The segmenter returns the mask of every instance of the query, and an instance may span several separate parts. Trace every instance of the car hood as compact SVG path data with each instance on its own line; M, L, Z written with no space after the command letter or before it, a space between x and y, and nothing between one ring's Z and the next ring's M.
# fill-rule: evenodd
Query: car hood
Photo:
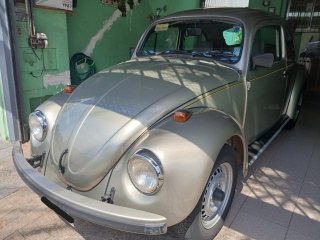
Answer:
M54 165L58 170L59 164L65 168L65 172L60 175L61 179L71 186L79 190L86 191L96 186L110 170L132 143L147 129L158 120L187 102L208 91L237 80L240 76L234 69L217 63L198 60L181 60L158 57L128 61L105 70L95 75L84 82L74 91L59 113L52 136L50 156Z

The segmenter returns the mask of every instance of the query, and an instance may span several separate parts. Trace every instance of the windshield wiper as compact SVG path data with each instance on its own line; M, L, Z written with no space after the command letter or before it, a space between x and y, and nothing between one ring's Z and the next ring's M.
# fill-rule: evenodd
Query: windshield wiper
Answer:
M166 50L156 53L156 55L160 55L173 54L189 54L185 51L177 50Z
M207 57L236 57L236 55L235 55L231 52L224 52L220 51L216 50L218 51L208 51L203 53L204 56Z
M193 57L198 56L204 56L204 53L200 51L192 51L191 54Z

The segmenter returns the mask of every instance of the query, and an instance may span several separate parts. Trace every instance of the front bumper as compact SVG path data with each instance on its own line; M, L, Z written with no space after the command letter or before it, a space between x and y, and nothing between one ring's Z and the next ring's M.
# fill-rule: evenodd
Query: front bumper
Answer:
M86 197L66 189L50 181L29 165L24 156L19 142L16 142L13 149L13 156L14 164L20 176L27 185L41 197L44 197L50 200L51 202L71 215L88 221L93 223L123 231L152 235L163 234L167 232L166 218L162 216L148 212L138 210L115 205L103 202Z

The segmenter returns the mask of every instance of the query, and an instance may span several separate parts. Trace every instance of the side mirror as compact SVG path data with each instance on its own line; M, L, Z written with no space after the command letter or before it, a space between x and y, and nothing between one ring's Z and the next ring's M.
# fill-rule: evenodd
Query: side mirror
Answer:
M256 66L265 67L272 67L274 60L274 55L271 53L265 53L261 54L258 55L254 56L253 57L252 59L253 63L253 68L255 69Z
M129 50L129 55L131 58L135 50L135 47L130 47Z

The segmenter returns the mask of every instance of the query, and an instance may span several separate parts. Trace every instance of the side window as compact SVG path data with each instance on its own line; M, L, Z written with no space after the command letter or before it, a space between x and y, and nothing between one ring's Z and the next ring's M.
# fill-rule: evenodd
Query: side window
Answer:
M258 56L264 55L273 56L273 62L275 62L279 61L283 58L282 54L281 43L281 30L280 26L265 26L259 29L258 29L256 33L255 34L252 46L251 55L251 59L253 59Z

